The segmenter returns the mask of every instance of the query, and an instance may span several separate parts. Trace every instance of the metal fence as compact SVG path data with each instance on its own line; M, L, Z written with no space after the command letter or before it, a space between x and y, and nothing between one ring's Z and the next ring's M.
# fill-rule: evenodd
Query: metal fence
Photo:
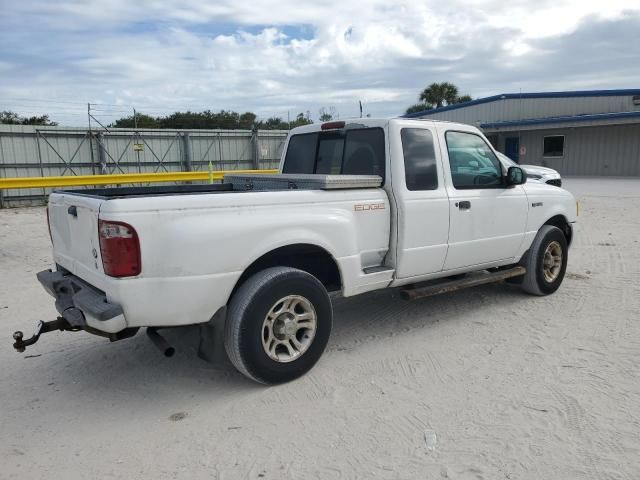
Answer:
M187 130L115 129L97 131L77 128L0 125L0 177L9 178L14 177L59 176L162 172L248 169L268 169L277 167L288 131L212 130ZM32 189L0 190L0 207L40 204L44 202L50 189Z

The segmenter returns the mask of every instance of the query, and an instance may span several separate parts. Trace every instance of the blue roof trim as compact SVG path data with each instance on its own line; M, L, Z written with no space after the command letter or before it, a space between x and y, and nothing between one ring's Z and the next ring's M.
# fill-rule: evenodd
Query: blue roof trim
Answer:
M592 97L625 96L640 95L640 89L611 89L609 90L571 91L549 92L515 93L501 94L437 108L403 115L404 118L411 118L420 117L457 109L488 103L500 100L513 99L559 98Z
M481 124L480 127L484 129L491 129L514 126L522 126L548 124L570 122L579 122L628 118L640 118L640 111L636 112L625 112L607 113L593 114L570 116L550 117L538 119L529 119L514 121L497 122Z

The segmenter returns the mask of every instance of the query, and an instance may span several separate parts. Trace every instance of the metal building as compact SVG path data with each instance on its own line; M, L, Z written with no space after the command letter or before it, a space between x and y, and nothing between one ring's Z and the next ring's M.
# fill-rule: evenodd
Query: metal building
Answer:
M406 115L411 118L424 118L446 120L470 124L481 128L497 149L519 163L548 166L557 170L564 175L614 176L640 176L640 89L611 90L502 94Z

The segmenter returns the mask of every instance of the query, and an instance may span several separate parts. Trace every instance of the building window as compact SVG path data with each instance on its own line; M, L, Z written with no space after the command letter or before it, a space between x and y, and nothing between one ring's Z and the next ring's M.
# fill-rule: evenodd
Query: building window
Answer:
M553 136L545 136L543 139L543 157L564 157L564 149L565 135L555 135Z

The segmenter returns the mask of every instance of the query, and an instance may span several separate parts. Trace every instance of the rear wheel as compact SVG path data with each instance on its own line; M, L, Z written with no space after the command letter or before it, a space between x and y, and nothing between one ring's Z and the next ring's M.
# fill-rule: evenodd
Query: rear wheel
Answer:
M236 292L230 302L225 328L225 347L232 362L239 371L256 381L267 384L283 383L297 378L311 369L321 356L328 342L332 324L332 306L326 290L318 279L306 272L289 267L272 267L259 272L248 279Z
M547 295L555 292L562 283L566 269L568 257L568 249L566 237L562 231L556 227L549 225L544 225L539 231L532 244L525 263L526 273L522 279L522 290L534 295Z

